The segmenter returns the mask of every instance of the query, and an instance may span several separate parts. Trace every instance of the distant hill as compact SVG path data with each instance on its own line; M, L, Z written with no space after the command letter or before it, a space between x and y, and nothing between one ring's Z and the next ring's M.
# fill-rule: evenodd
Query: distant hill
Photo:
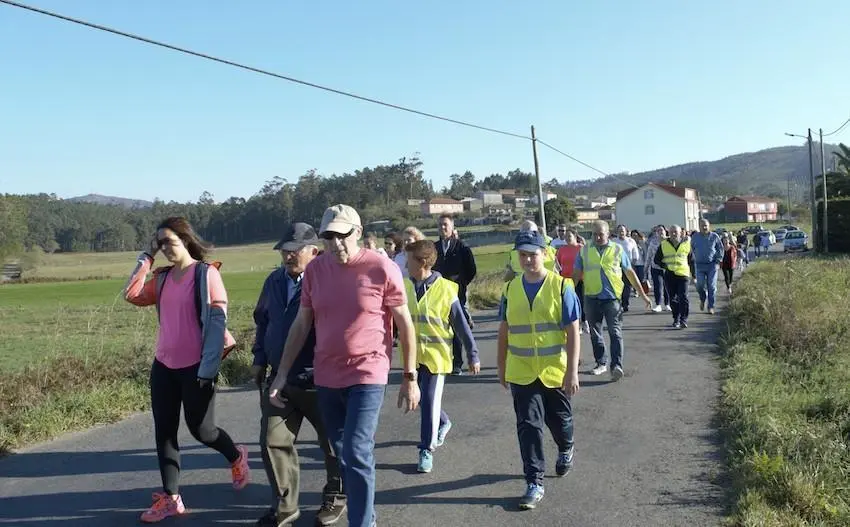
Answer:
M130 209L137 208L148 208L154 205L149 201L134 199L119 197L99 195L100 194L88 194L88 195L69 198L64 201L83 203L89 203L118 206Z
M634 174L618 174L591 181L570 182L565 185L572 190L593 193L609 193L629 187L621 181L627 181L638 185L650 182L668 183L673 179L679 184L689 184L698 188L702 194L749 194L786 196L789 177L792 183L792 191L801 195L809 179L808 150L806 146L786 146L733 155L716 161L693 162ZM839 150L836 145L824 144L828 170L832 169L832 153ZM815 175L820 173L819 145L815 144Z

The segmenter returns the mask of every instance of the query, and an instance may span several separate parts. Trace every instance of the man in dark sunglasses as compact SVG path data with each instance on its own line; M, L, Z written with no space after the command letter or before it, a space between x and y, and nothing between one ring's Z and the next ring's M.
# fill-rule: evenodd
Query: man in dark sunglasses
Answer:
M286 386L288 372L300 352L311 326L315 327L316 343L314 353L314 383L317 388L320 412L334 452L338 453L347 497L348 524L353 527L369 527L376 524L374 505L375 480L374 439L388 379L392 349L392 324L397 324L403 359L403 374L398 403L407 412L417 409L420 397L416 374L416 341L400 269L393 261L373 251L363 249L357 244L363 230L360 217L352 207L341 204L327 208L323 217L319 235L327 252L311 261L304 274L299 311L286 342L277 375L268 394L274 402Z

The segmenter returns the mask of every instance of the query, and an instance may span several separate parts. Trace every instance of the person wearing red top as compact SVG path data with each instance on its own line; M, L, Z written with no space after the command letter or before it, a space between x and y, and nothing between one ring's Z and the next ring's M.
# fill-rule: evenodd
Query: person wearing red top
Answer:
M721 265L721 269L723 273L724 279L727 289L727 294L732 294L732 284L733 276L737 263L737 249L734 242L728 237L722 237L722 244L724 253Z
M564 244L559 247L556 255L556 259L559 265L561 276L572 279L573 272L575 261L583 245L579 242L577 233L574 230L570 229L565 232ZM574 284L575 291L579 299L581 315L580 333L589 332L586 319L585 319L583 302L584 298L583 291L583 281Z

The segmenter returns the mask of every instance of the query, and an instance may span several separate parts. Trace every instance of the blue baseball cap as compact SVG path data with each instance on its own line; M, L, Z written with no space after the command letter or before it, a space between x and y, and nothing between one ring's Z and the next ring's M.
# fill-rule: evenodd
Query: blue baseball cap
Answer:
M530 252L537 252L538 250L542 250L546 248L546 242L543 236L539 233L535 231L529 231L525 232L520 232L515 240L515 249L519 251Z

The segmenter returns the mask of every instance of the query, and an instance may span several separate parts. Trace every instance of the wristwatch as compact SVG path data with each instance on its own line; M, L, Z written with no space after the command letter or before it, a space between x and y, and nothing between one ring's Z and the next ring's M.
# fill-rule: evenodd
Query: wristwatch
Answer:
M417 374L416 370L411 372L405 372L403 373L403 377L404 379L409 381L414 382L417 380Z

